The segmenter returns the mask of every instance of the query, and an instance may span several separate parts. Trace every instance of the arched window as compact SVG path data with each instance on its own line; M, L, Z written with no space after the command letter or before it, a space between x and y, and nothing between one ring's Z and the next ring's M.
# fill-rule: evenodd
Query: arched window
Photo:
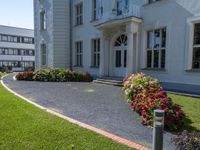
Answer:
M116 40L114 45L117 46L123 46L121 45L127 46L127 36L124 34L123 34L119 36Z

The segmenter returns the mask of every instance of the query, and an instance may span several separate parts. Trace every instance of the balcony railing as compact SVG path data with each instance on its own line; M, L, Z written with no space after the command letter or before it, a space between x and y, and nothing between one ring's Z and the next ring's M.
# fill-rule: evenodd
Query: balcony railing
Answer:
M123 19L126 18L131 17L135 17L140 18L141 16L140 10L140 6L136 5L129 5L128 8L125 8L120 10L114 9L110 11L104 12L103 15L98 17L97 25L98 24L102 24L110 21Z

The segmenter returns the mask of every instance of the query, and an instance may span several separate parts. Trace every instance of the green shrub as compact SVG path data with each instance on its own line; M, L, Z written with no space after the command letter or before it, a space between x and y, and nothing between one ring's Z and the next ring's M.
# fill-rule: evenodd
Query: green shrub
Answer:
M72 71L68 69L67 69L50 68L46 69L42 69L38 71L34 72L32 72L33 74L34 75L29 78L35 81L48 82L91 82L93 80L91 75L87 73L84 73ZM25 73L20 73L16 76L17 80L27 80L24 76L28 77L27 76L27 74L30 74L30 72L23 72Z
M134 111L136 111L142 118L142 124L153 126L153 114L154 110L158 109L166 111L165 112L165 129L173 131L176 131L180 129L184 125L185 115L180 106L174 103L173 102L169 96L168 98L166 91L164 91L160 84L158 80L146 75L142 73L138 73L138 74L131 75L131 76L124 80L124 87L123 89Z

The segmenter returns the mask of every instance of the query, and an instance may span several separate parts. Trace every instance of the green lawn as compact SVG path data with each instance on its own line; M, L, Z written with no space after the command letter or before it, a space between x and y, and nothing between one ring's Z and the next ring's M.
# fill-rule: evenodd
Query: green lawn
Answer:
M0 78L5 75L7 74L5 73L0 72Z
M186 124L184 128L184 129L191 130L189 131L194 130L200 131L200 98L194 98L182 96L171 94L168 95L173 99L173 101L176 103L182 106L182 107L188 118L187 122L186 120Z
M75 150L126 150L131 149L123 145L117 143L113 141L102 136L72 124L67 121L45 112L37 108L15 96L8 92L0 84L0 150L62 150L66 150L71 149L69 145L74 145Z

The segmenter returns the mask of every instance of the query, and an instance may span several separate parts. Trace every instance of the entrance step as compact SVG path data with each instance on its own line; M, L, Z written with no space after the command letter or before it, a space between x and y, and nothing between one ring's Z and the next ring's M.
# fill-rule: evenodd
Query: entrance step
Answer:
M98 78L92 82L96 83L103 84L117 86L123 86L123 81L122 83L123 79L122 78L110 77L105 77L101 78Z

